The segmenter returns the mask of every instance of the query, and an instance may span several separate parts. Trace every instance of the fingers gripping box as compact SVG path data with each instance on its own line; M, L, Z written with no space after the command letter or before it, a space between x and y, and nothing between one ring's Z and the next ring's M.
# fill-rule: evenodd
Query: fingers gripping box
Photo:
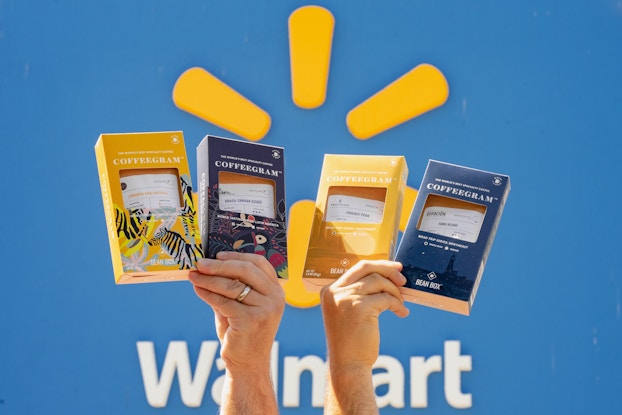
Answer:
M95 149L115 279L117 284L180 280L186 279L189 270L194 268L196 260L203 256L192 190L192 184L182 132L168 132L101 134L96 143Z
M431 160L430 159L416 200L395 259L403 264L402 272L408 280L401 292L408 301L457 313L469 315L510 189L510 180L508 176Z
M323 286L332 282L358 261L364 259L393 259L399 230L399 221L408 172L407 164L403 156L367 156L326 154L324 158L303 277L306 288L310 291L318 291Z
M225 250L260 254L267 258L274 267L279 278L288 278L286 232L286 212L284 170L284 149L279 147L207 135L197 147L197 164L199 180L199 220L203 245L207 257L214 258L218 252Z

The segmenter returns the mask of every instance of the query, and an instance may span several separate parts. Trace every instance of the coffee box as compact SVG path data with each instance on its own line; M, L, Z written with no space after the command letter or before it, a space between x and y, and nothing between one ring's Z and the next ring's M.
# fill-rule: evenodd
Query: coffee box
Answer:
M402 272L408 280L402 291L405 300L469 316L510 189L510 178L506 175L430 160L424 175L415 204L398 249L396 260L404 265Z
M255 253L265 256L274 267L279 278L288 278L286 232L286 212L284 158L284 149L280 147L208 135L201 142L197 148L197 163L199 187L199 221L206 257L214 258L219 251L233 251Z
M316 291L338 278L360 259L392 259L395 253L399 229L399 223L408 172L407 164L403 156L374 156L325 154L316 200L315 210L303 275L303 280L308 291Z
M101 134L96 142L95 149L115 279L117 284L185 280L190 270L195 268L196 260L203 255L196 218L195 202L193 198L192 184L182 131L163 132Z

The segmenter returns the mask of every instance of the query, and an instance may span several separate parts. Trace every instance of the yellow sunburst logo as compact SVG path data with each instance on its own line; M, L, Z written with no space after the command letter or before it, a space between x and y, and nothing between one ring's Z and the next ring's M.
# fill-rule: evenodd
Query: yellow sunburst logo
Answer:
M442 72L432 65L423 62L389 84L349 111L345 121L350 133L359 140L366 140L444 104L449 96L448 84ZM267 112L203 68L194 67L185 71L178 79L173 90L173 101L179 108L248 140L259 141L267 135L271 126L271 117ZM299 108L312 109L320 107L325 102L335 21L331 11L319 6L309 5L296 9L290 16L288 21L292 100ZM312 307L319 304L319 294L306 292L302 281L302 277L315 202L311 200L298 200L290 208L288 218L288 256L289 278L284 286L287 304L298 307ZM409 187L406 192L399 229L404 229L418 191Z

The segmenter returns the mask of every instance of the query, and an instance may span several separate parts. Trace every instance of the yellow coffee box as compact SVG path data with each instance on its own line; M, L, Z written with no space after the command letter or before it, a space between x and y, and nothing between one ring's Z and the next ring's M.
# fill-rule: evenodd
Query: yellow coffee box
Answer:
M392 259L395 253L399 229L399 222L408 173L407 163L403 156L378 156L325 154L316 201L315 210L303 275L306 288L310 291L316 291L335 280L361 259Z
M195 269L196 259L203 257L190 172L182 131L166 132L118 133L100 135L95 146L95 150L109 241L115 280L116 284L185 280L190 270Z

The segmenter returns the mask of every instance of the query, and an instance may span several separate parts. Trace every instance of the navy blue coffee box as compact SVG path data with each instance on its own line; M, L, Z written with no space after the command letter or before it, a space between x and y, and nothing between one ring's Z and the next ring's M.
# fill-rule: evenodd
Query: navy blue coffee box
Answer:
M286 234L286 209L284 167L284 149L280 147L207 135L197 147L197 168L199 187L199 227L201 231L201 238L206 257L214 258L219 251L234 251L259 254L265 256L274 267L279 278L288 278Z
M407 283L401 290L406 301L466 315L470 314L485 266L510 189L510 180L509 176L431 160L428 164L408 223L399 246L395 259L403 265L402 273L407 277Z

